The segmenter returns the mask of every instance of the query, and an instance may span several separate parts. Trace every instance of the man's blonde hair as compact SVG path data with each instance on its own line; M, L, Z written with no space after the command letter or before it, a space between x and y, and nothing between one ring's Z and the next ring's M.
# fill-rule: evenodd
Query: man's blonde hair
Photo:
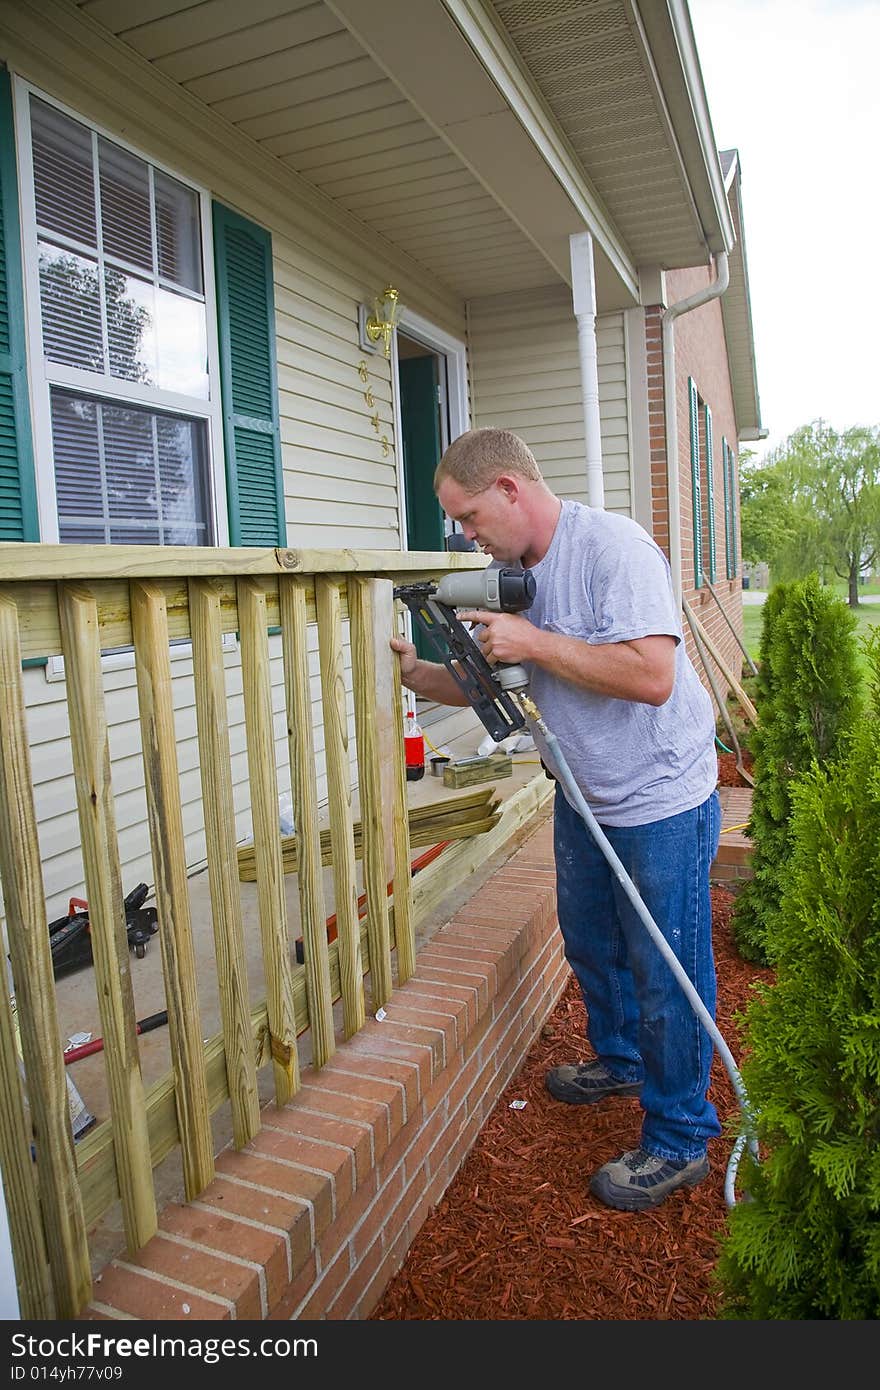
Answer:
M486 427L465 432L452 442L443 455L435 471L433 482L435 493L445 479L450 479L460 486L470 495L474 495L489 487L503 473L516 474L532 481L542 481L542 475L532 452L519 436L508 430Z

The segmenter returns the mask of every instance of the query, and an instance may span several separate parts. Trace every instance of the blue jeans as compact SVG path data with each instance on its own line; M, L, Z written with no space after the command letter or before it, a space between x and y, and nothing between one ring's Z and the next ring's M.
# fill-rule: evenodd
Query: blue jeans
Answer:
M579 983L587 1012L587 1036L598 1058L616 1078L629 1082L642 1082L642 1148L664 1159L689 1161L705 1154L708 1139L721 1133L716 1110L706 1097L714 1044L579 813L572 808L557 785L554 815L554 846L557 881L557 910L567 958ZM719 795L716 790L695 810L636 827L601 827L654 921L671 946L713 1020L716 1006L716 981L711 932L710 866L717 850L721 819Z

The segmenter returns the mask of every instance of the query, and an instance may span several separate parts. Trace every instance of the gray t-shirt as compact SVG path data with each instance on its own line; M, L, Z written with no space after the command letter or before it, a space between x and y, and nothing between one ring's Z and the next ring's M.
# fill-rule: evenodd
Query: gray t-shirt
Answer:
M611 826L634 826L666 818L700 806L718 783L713 704L686 652L667 558L645 530L628 517L565 500L548 553L533 569L537 594L525 617L539 627L594 644L624 642L652 635L672 635L677 642L674 689L662 707L595 694L530 663L530 692L546 724L559 740L560 748L583 795L599 823ZM542 758L551 771L556 770L539 732L534 731Z

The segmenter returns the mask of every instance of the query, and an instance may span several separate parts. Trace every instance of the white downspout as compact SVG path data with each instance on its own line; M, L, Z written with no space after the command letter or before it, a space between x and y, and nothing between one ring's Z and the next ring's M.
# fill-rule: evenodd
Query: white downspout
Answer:
M716 278L704 289L666 308L662 316L662 341L667 474L669 540L670 553L669 557L677 609L682 607L682 580L677 411L674 337L673 328L675 319L722 295L729 285L728 253L721 250L715 257Z
M604 482L603 478L599 403L598 362L596 331L596 297L592 235L588 232L570 235L570 253L572 276L573 306L577 324L579 359L584 420L586 469L589 506L604 510Z

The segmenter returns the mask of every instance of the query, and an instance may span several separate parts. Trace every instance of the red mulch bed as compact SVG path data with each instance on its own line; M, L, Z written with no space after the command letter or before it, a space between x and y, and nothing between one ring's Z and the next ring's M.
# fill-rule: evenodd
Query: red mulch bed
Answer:
M585 1010L573 978L539 1035L522 1068L501 1095L473 1147L438 1205L432 1210L371 1318L381 1320L704 1320L716 1317L717 1293L710 1283L727 1217L723 1181L741 1116L737 1097L720 1057L714 1057L710 1092L723 1126L722 1137L710 1143L711 1174L700 1186L676 1193L653 1212L623 1213L605 1207L588 1193L588 1176L604 1162L639 1143L641 1110L636 1099L617 1098L597 1106L570 1107L553 1100L543 1087L548 1067L593 1056L585 1037ZM731 939L730 919L734 898L725 887L712 888L714 946L719 987L717 1025L738 1063L742 1055L733 1016L745 1006L755 980L772 978L771 972L741 960ZM742 785L733 755L720 754L719 779L731 773L720 761L729 758L736 781L722 785ZM525 1109L510 1109L513 1100L525 1100Z

